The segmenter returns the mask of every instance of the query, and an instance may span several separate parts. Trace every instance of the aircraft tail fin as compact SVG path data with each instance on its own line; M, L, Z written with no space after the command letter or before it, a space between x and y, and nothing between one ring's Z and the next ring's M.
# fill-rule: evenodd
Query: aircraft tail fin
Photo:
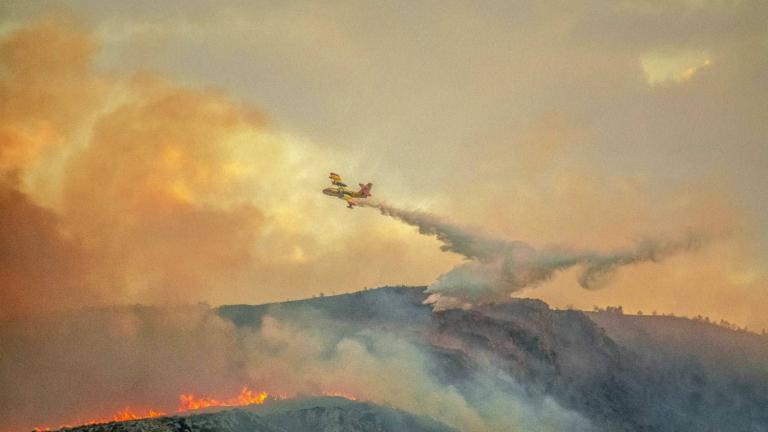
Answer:
M359 193L360 197L365 198L369 197L371 195L370 191L373 185L374 184L370 183L365 184L359 183L360 189L358 193Z

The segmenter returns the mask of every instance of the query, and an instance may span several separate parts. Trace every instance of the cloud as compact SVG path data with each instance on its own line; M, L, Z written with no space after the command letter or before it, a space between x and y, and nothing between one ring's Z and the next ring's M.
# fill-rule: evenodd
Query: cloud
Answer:
M0 178L0 286L0 320L23 316L40 308L71 307L80 305L84 297L95 295L85 288L88 282L84 276L88 263L88 253L79 243L65 232L56 214L30 201L29 197L15 188L15 180Z
M232 323L221 319L205 305L156 308L139 306L93 309L32 315L0 323L0 348L4 354L0 359L0 382L4 390L0 396L0 414L3 419L1 430L28 430L35 426L80 422L96 417L109 417L127 406L135 412L145 412L149 409L172 411L176 409L180 394L184 392L213 395L220 397L236 393L248 380L239 362L237 334Z
M0 169L5 170L21 169L36 161L45 153L65 146L75 133L81 119L93 107L100 92L99 82L89 74L89 64L97 45L86 35L74 29L66 22L55 20L45 20L34 25L23 27L4 37L0 45L0 63L3 67L0 90Z
M338 223L343 206L320 194L328 169L337 170L340 162L351 168L355 160L268 125L265 114L216 90L180 85L155 73L109 74L92 69L97 43L85 32L67 21L49 19L31 23L5 36L0 47L0 60L8 73L0 77L4 116L0 122L0 168L11 181L4 184L4 206L18 208L4 217L21 216L12 223L23 224L24 213L38 212L46 217L30 218L27 237L8 231L0 240L8 254L16 247L27 252L27 263L54 261L51 269L62 268L58 278L43 279L10 257L2 263L9 282L2 285L3 297L26 305L23 309L1 305L2 316L18 311L110 303L257 302L335 291L353 290L385 283L424 283L433 276L433 265L443 265L451 259L422 253L424 241L412 241L410 233L345 213L344 225ZM403 271L402 260L410 258L415 265ZM38 219L47 227L41 230L31 229ZM29 287L34 279L48 288ZM42 291L58 296L39 296ZM30 276L20 283L20 274Z
M640 60L647 80L650 85L657 85L672 82L680 83L689 80L702 69L711 65L711 61L707 52L697 52L670 53L651 53L645 56Z
M279 163L279 148L274 143L259 139L260 117L247 109L241 108L210 92L180 88L150 77L139 76L129 83L130 99L95 122L90 144L70 160L70 173L64 181L62 212L74 233L89 247L99 252L106 265L100 277L105 285L124 280L127 290L145 289L148 299L180 300L207 290L221 288L224 282L234 280L248 268L251 257L250 248L260 233L264 218L262 211L250 200L239 200L235 191L241 178L240 163L233 153L233 138L244 131L253 132L251 147L263 156L262 163L247 168L261 170L265 176L275 175L275 169L269 167L269 163Z
M96 291L119 299L121 293L147 291L146 299L181 300L200 290L215 289L222 280L234 278L249 265L250 248L265 216L250 200L237 200L233 193L240 175L238 160L231 154L232 140L242 131L261 132L263 120L253 109L236 105L212 92L182 88L142 73L127 82L109 81L89 71L95 45L87 35L59 21L49 20L26 27L7 37L0 47L0 58L7 72L3 77L3 119L0 125L0 168L18 181L4 185L4 216L13 227L0 238L9 256L13 250L26 252L28 264L8 258L2 268L15 279L3 284L5 297L39 298L39 306L52 307L58 297L71 299L60 306L97 303L101 299L92 295ZM280 144L256 138L250 143L262 156L261 163L250 166L268 176L276 173L271 165L279 163ZM52 272L34 284L18 276L30 274ZM35 270L28 267L37 260L50 265ZM42 289L57 296L25 295ZM114 100L117 91L123 100Z

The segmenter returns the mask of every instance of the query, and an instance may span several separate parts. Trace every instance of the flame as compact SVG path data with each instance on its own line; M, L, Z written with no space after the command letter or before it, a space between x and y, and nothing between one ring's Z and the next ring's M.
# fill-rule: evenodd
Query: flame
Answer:
M136 420L159 417L167 415L165 412L150 409L144 414L137 414L128 407L127 407L117 412L110 418L93 418L86 420L80 420L64 424L60 424L57 429L66 428L72 428L80 426L87 426L107 423L112 422L119 422L123 421ZM53 430L53 428L49 426L38 426L33 428L33 432L48 432Z
M138 415L133 412L127 407L120 411L119 411L113 416L112 421L118 421L135 420L147 418L159 417L167 414L163 412L157 411L151 409L147 411L146 415Z
M198 398L191 394L182 394L180 397L180 405L178 411L181 412L211 407L220 407L239 406L255 404L263 404L268 397L268 393L263 391L257 392L252 391L247 386L242 388L241 392L237 397L227 400L222 401L206 397Z
M245 385L237 396L224 400L220 400L208 397L197 397L191 393L186 393L179 396L179 406L176 412L181 413L211 407L226 407L243 406L257 404L263 404L269 396L268 392L260 391L254 391ZM168 415L166 412L150 409L144 413L136 413L130 407L126 407L115 413L112 417L104 418L94 418L84 421L77 421L59 425L58 429L100 424L123 421L136 420L159 417ZM52 431L51 426L38 426L33 429L36 432Z
M176 412L181 413L213 407L229 407L264 404L268 398L273 399L283 399L285 396L271 395L265 391L255 391L244 385L237 396L222 400L204 396L198 397L191 393L184 393L179 396L179 405ZM142 414L135 412L129 407L125 407L111 417L103 418L94 418L84 421L77 421L59 425L58 429L101 424L115 422L146 419L169 415L165 412L151 409ZM335 390L322 392L322 396L342 397L351 400L358 401L357 397L347 392ZM32 431L39 432L45 432L53 430L50 426L37 426Z

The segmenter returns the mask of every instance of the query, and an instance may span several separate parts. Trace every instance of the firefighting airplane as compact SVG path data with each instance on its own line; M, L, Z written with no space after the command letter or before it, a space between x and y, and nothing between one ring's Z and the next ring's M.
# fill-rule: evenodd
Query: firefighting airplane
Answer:
M365 184L359 183L360 190L355 192L347 189L347 185L343 183L341 178L338 174L331 172L329 178L333 186L323 189L323 193L327 195L336 197L345 200L349 209L353 209L355 205L359 205L356 199L361 198L366 198L370 196L370 191L373 185L370 183Z

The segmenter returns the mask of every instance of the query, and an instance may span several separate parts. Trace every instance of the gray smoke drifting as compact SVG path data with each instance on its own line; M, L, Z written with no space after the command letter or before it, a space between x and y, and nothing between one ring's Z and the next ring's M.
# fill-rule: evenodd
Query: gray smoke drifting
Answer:
M472 381L460 388L438 379L433 373L436 362L422 340L405 337L397 323L376 329L347 322L310 307L289 310L276 306L254 326L237 326L206 305L162 307L130 306L48 313L0 323L0 431L7 432L65 424L80 424L92 418L108 418L125 407L141 415L151 409L174 414L182 392L226 400L244 386L279 397L292 398L304 395L342 395L432 417L465 432L488 432L508 430L510 425L545 432L566 430L589 431L590 422L550 398L534 399L522 387L501 371L478 369ZM390 309L403 310L401 302L375 302L383 315L395 314Z
M535 286L551 278L556 272L578 266L583 268L578 280L580 285L587 290L603 287L617 269L624 266L646 262L658 262L673 254L698 248L707 240L703 234L692 232L673 238L644 238L630 248L605 252L586 251L552 248L538 250L523 242L490 238L480 233L454 225L428 213L402 210L380 202L361 202L360 205L377 208L384 215L392 217L418 228L422 235L435 235L443 244L440 249L462 255L469 260L442 275L428 287L428 292L433 294L428 301L438 308L503 300L516 291Z

